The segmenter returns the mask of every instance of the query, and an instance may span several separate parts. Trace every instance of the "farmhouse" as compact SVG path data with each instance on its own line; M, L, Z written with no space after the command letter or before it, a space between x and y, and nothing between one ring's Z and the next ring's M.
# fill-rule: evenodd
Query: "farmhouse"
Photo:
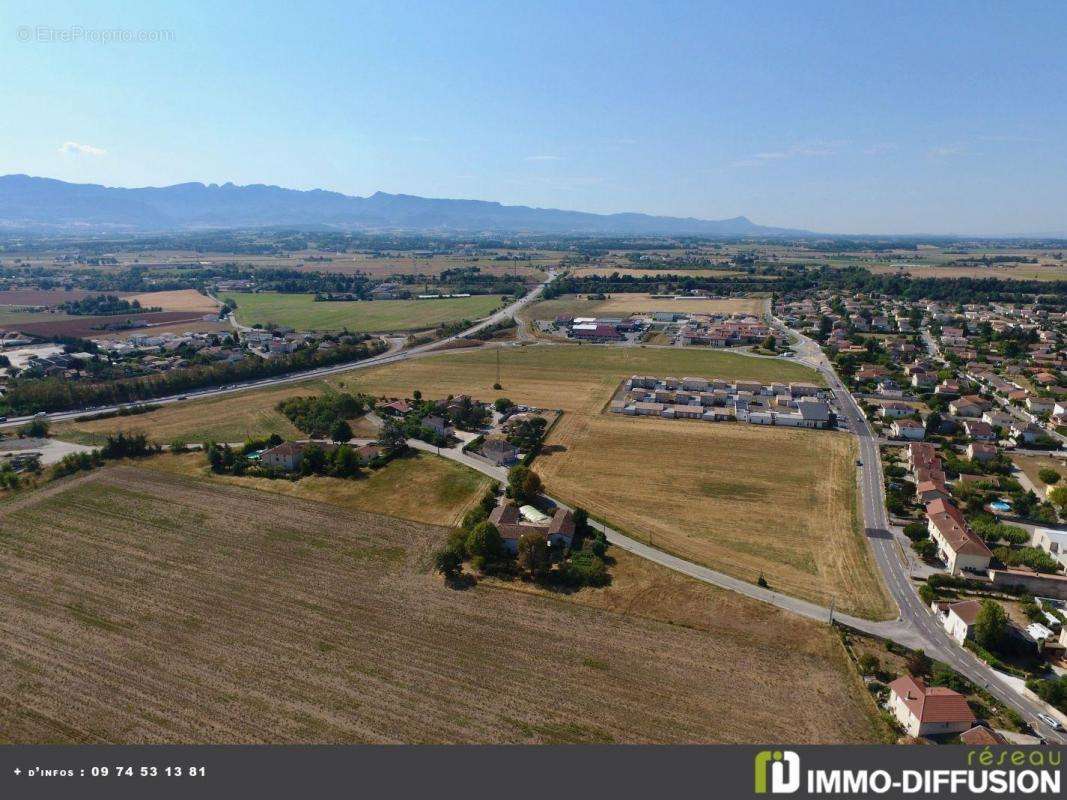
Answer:
M495 465L500 466L512 464L517 460L519 450L502 435L491 435L486 437L480 449L481 454Z
M551 517L541 514L523 513L528 507L519 508L511 502L498 506L490 513L489 520L499 531L506 547L511 554L517 554L520 539L526 535L545 535L553 547L570 547L575 533L575 525L571 511L558 507Z
M292 472L298 468L306 449L313 444L317 446L326 452L331 452L336 449L337 445L329 442L299 442L291 441L282 443L272 448L263 451L260 455L260 463Z
M434 415L428 415L421 422L422 426L429 429L435 433L446 438L452 436L456 429L444 418Z
M889 708L908 734L914 737L933 735L962 733L973 726L976 719L963 696L947 687L927 686L922 679L904 675L890 684Z

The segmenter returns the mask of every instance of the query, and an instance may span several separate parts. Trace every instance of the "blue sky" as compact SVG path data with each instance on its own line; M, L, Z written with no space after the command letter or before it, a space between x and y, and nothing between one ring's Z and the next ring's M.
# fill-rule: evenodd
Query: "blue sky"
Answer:
M1060 3L804 3L521 3L8 2L1 6L0 170L121 186L162 185L184 181L262 183L366 195L378 190L607 212L630 211L711 218L745 215L760 223L838 232L1067 233L1067 5ZM100 41L104 31L116 30L155 41Z

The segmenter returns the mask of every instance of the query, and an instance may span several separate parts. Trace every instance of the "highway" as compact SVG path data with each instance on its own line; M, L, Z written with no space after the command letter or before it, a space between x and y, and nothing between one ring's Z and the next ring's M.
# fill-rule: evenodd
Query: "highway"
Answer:
M520 310L536 300L557 274L550 270L546 279L521 298L470 327L454 335L429 343L404 350L392 350L377 356L359 361L334 365L220 387L211 387L158 398L147 399L139 402L163 405L217 397L323 377L339 373L389 364L433 353L442 346L469 336L513 316ZM49 413L44 416L50 423L71 420L87 414L107 413L117 411L123 406L135 405L135 402L86 409ZM0 429L16 427L32 420L33 416L11 417L0 424Z
M840 409L858 440L860 461L859 474L865 530L877 565L900 612L898 622L911 633L902 644L918 641L927 654L948 664L1024 716L1034 729L1051 742L1066 743L1067 737L1061 732L1054 732L1036 717L1045 710L1042 706L1026 697L1004 682L1000 675L970 652L953 641L920 599L898 551L901 546L891 529L885 504L882 463L876 437L851 394L840 380L829 361L816 342L786 327L780 320L774 319L775 324L795 337L799 359L818 369L834 392Z

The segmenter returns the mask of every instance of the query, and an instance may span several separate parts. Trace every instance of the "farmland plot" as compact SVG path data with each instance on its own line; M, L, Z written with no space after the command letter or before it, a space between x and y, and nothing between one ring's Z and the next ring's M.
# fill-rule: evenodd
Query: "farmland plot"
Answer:
M493 588L453 591L426 570L429 551L442 539L445 530L281 496L119 465L65 481L2 506L0 521L0 742L240 743L285 742L532 742L871 741L871 727L853 677L843 670L828 629L759 605L750 625L743 624L754 604L714 592L706 601L726 603L705 627L672 625L657 619ZM739 687L739 675L758 676L757 683Z

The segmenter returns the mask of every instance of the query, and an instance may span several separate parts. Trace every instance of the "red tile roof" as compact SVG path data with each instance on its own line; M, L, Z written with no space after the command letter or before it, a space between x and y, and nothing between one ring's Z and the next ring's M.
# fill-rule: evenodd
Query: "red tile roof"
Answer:
M976 718L962 695L946 687L928 686L921 679L905 676L895 680L889 685L892 692L901 698L911 713L922 723L974 722Z

